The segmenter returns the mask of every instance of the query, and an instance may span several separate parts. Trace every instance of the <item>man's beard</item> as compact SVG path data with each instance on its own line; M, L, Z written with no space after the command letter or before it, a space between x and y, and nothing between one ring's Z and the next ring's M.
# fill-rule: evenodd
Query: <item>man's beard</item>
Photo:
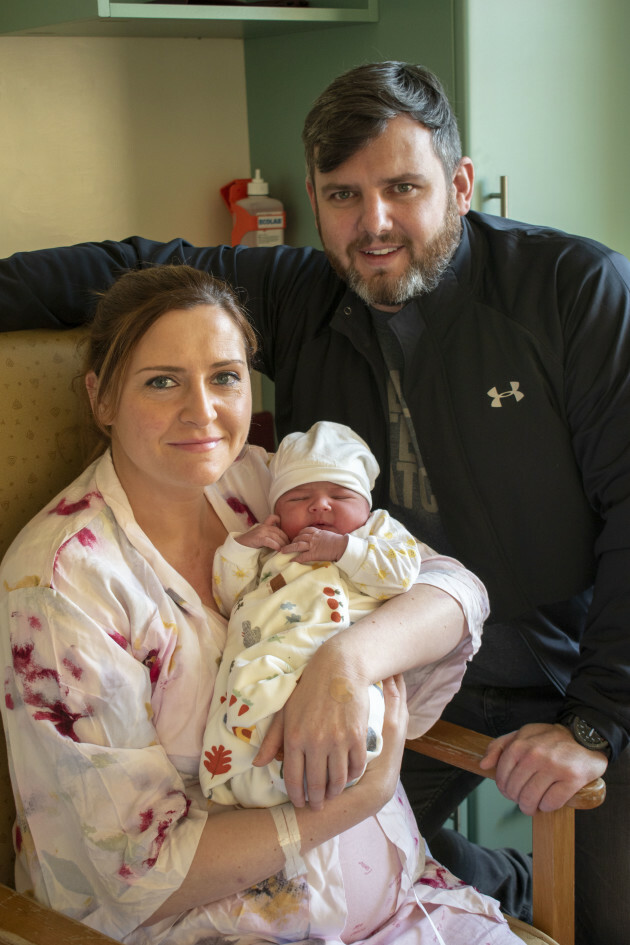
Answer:
M381 238L366 238L353 242L348 248L348 255L379 242L384 246L393 245L405 247L409 251L410 261L403 275L393 276L385 272L376 272L368 277L362 276L352 264L345 266L337 256L332 253L323 240L318 217L317 222L324 249L333 269L366 304L374 306L393 306L402 305L412 298L429 293L436 288L449 264L461 238L461 219L454 196L450 195L442 227L427 244L421 257L414 256L411 242L408 237L398 237L393 233Z

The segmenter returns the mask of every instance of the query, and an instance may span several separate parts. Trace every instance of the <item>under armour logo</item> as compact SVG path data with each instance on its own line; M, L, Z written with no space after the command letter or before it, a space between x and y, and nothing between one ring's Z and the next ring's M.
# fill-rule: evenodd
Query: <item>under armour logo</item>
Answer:
M499 393L496 387L494 387L487 392L488 396L492 398L491 407L502 407L502 398L514 397L516 401L520 401L525 396L519 389L520 383L516 381L511 381L510 384L511 389L510 390Z

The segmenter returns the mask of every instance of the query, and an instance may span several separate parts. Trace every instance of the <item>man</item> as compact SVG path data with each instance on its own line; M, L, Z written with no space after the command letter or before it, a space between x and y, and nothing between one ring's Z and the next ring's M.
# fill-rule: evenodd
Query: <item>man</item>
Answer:
M18 255L0 266L0 298L7 328L73 323L87 318L89 290L107 285L120 268L180 259L224 277L242 291L262 340L261 367L276 383L276 421L280 437L325 418L350 425L369 443L384 473L374 500L439 551L456 555L487 583L492 610L483 645L445 716L496 736L485 763L497 766L499 788L526 812L556 808L584 784L606 771L609 798L600 810L577 816L577 943L622 945L629 917L624 895L608 894L630 882L628 799L630 708L630 435L630 263L599 244L552 231L470 212L474 174L471 160L462 156L455 120L437 78L419 67L380 62L352 70L334 81L315 104L304 124L308 189L325 253L309 249L198 249L179 241L164 245L138 239ZM527 915L530 868L526 858L510 851L486 852L438 828L476 780L415 755L403 780L433 852L463 878L501 899L507 911Z

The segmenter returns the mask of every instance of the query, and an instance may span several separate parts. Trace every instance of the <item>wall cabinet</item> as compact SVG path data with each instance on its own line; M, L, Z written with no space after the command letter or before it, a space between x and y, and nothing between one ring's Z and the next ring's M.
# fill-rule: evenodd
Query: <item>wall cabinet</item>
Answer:
M466 149L475 162L477 173L475 209L499 213L498 200L488 198L499 190L500 176L509 176L508 217L555 227L600 241L625 255L630 255L630 190L626 183L630 146L630 130L625 115L630 76L627 40L630 29L630 5L614 0L528 0L526 4L501 0L458 0L464 14L461 21L460 104L465 112Z
M0 13L0 35L115 36L145 37L254 38L292 33L315 28L347 26L378 22L378 0L310 0L308 7L290 7L266 6L254 0L236 5L194 3L183 0L176 2L163 2L103 0L4 0Z

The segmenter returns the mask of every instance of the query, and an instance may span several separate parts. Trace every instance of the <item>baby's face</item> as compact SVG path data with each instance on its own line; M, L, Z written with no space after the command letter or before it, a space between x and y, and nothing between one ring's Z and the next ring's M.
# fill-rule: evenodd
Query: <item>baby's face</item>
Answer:
M327 481L307 483L296 487L283 494L276 502L275 512L280 518L280 526L291 542L304 528L311 526L339 534L346 534L363 525L368 518L370 507L366 499L354 491Z

